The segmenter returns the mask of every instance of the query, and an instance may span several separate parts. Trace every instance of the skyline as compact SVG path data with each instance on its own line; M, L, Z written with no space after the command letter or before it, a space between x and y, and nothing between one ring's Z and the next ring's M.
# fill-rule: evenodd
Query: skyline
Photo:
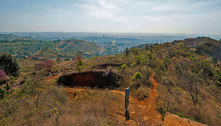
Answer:
M210 1L208 0L181 0L178 2L174 0L117 0L107 1L109 0L79 0L81 1L73 0L52 0L54 1L46 0L40 0L36 1L30 0L8 0L6 1L0 0L0 32L102 32L137 33L157 33L180 34L208 34L221 35L221 1L217 0Z

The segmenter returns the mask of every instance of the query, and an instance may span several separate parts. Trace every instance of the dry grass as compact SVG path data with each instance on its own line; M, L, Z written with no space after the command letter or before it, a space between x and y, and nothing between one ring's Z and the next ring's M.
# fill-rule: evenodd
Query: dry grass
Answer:
M206 124L209 124L214 126L218 126L221 124L221 120L218 115L221 115L221 111L219 109L221 105L219 102L214 102L216 101L214 97L210 95L209 94L205 89L204 87L201 87L201 94L199 99L200 99L199 103L197 103L195 107L189 94L189 93L184 90L179 91L178 92L176 88L170 88L167 86L160 84L162 85L158 85L158 95L157 102L158 110L160 110L161 114L165 114L166 111L176 114L180 116Z
M16 125L20 126L27 125L42 125L49 126L54 125L69 126L73 125L80 126L85 125L83 126L100 125L117 125L118 121L114 115L113 111L121 111L118 109L123 109L122 105L123 103L122 99L111 93L107 91L90 90L90 92L78 92L76 97L66 101L66 96L61 93L58 88L50 88L52 89L47 89L47 93L43 93L40 97L39 106L37 109L35 106L35 99L30 97L26 100L22 100L16 103L12 101L8 104L13 104L16 106L8 106L10 110L6 110L3 112L9 111L7 112L10 116L5 120L1 120L1 125ZM14 109L15 109L11 114L10 111Z

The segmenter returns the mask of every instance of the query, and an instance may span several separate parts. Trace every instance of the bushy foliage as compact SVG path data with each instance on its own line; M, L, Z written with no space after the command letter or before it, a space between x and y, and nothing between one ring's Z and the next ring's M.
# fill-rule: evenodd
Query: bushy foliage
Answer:
M136 72L132 77L131 80L134 82L136 82L141 79L142 76L140 72Z
M4 71L7 75L18 76L19 76L19 66L15 57L14 57L10 54L4 54L0 56L0 69L3 70L4 70Z

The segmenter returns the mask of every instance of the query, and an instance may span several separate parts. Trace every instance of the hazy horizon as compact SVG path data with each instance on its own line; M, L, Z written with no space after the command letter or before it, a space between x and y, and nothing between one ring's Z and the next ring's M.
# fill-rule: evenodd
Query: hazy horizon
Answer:
M221 35L221 0L182 0L178 1L172 0L114 0L111 1L107 0L61 0L63 1L57 0L40 0L36 1L28 0L10 0L4 1L0 0L0 16L2 20L0 20L0 32L86 32L109 33L130 33L153 34L194 34L217 35Z

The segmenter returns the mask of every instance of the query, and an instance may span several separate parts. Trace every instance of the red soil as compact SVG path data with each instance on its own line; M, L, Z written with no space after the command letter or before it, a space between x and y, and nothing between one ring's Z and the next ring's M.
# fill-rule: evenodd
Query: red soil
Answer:
M182 125L189 126L205 126L204 124L198 123L187 119L181 118L175 115L167 113L165 117L165 119L163 122L162 119L161 114L156 110L157 106L156 107L155 101L157 94L156 95L157 87L157 83L153 77L149 78L151 79L153 85L152 90L150 96L142 101L139 101L135 98L131 96L130 97L129 99L130 101L128 109L130 116L130 120L126 121L124 115L125 111L124 110L120 111L113 111L118 109L113 109L112 113L115 115L118 120L120 125L124 125L124 124L128 125L137 126L162 126L160 125L167 126L184 126ZM94 90L79 89L73 88L63 88L66 93L68 98L70 99L78 97L78 94L75 92L89 92ZM117 95L123 99L124 99L125 95L125 91L113 90L109 90L109 92L114 94ZM48 78L48 80L52 80L59 77L59 76L56 76Z

